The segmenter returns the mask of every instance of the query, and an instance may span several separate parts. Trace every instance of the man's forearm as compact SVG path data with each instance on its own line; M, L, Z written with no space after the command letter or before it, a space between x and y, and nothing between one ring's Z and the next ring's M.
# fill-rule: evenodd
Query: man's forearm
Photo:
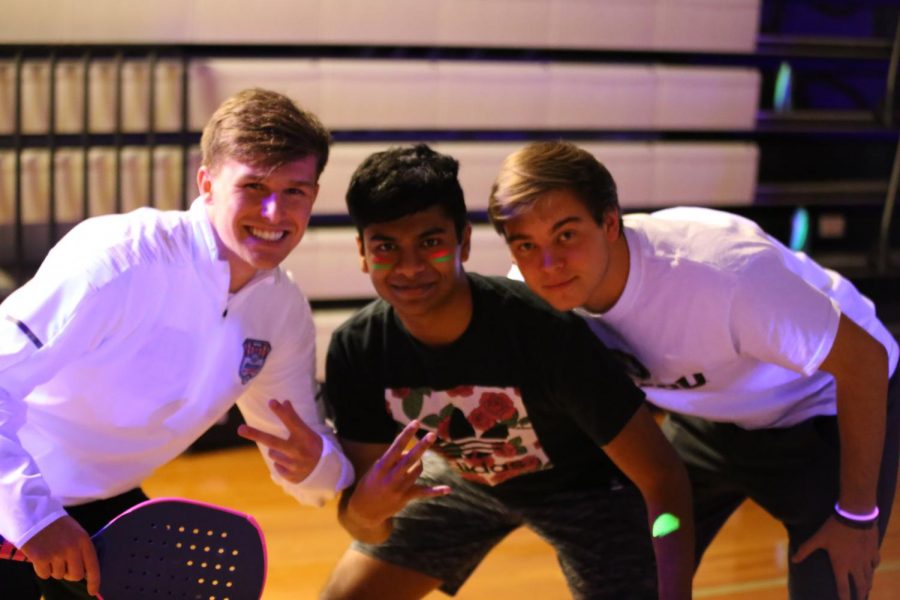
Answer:
M661 481L660 494L645 497L657 566L657 571L660 600L690 599L694 566L694 530L693 511L690 501L690 493L686 478L673 477L668 481Z

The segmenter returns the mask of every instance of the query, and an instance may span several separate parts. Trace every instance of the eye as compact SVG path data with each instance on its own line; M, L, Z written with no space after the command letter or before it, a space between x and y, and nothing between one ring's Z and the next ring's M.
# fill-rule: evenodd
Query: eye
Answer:
M529 252L534 249L534 244L530 242L521 242L514 245L512 250L517 254L524 254Z
M284 193L288 195L300 197L305 197L309 195L309 190L305 188L301 187L294 188L287 188Z
M260 191L264 189L263 184L259 182L247 182L242 185L242 188L247 190L254 191Z
M422 247L427 248L435 248L443 245L443 241L439 238L428 238L422 241Z
M558 239L563 242L570 242L576 239L578 232L575 230L564 230L559 234Z
M396 245L391 242L382 242L372 247L373 253L378 254L383 254L392 252L396 250Z

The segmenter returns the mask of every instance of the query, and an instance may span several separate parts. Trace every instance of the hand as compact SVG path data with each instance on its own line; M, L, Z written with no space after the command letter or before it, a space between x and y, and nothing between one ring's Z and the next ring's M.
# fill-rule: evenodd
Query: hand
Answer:
M850 600L850 578L852 578L857 598L866 598L871 590L875 568L880 562L880 555L878 545L878 528L874 526L868 529L857 529L841 524L831 516L812 537L801 545L791 560L795 563L801 562L817 549L823 549L828 553L834 572L839 600Z
M451 490L448 486L424 486L415 483L423 469L421 458L424 453L436 441L436 433L430 432L420 440L408 452L404 452L419 427L419 423L414 420L405 427L390 446L357 483L347 506L347 511L352 514L356 521L368 527L376 528L383 524L412 500L449 494Z
M67 515L54 521L30 539L21 549L28 559L32 562L37 576L43 579L51 578L72 581L87 580L87 592L96 597L100 591L100 567L93 543L85 530L71 517Z
M238 427L237 434L244 438L262 444L268 448L268 456L272 459L275 469L281 477L292 483L300 483L311 473L318 463L323 449L323 441L319 434L306 425L296 412L289 401L280 402L274 399L269 401L269 408L284 424L288 431L288 439L283 439L245 424Z

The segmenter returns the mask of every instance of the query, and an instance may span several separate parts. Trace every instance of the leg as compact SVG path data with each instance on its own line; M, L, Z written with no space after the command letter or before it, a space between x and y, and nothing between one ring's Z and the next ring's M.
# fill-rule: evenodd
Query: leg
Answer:
M573 597L578 600L622 599L649 600L658 598L655 560L644 502L638 490L631 483L610 489L578 490L548 493L517 508L524 514L526 524L553 546Z
M786 522L790 538L790 549L792 554L800 544L814 534L830 514L839 491L839 436L837 419L833 417L822 417L812 420L818 439L828 450L817 453L822 462L817 471L819 480L825 484L809 483L810 488L804 500L808 503L816 490L818 499L816 511L806 509L811 519ZM895 375L890 384L885 439L877 493L878 505L881 510L878 523L880 539L883 540L890 518L897 482L898 460L900 456L900 376ZM790 564L789 586L792 599L820 599L837 598L835 581L828 555L823 551L817 551L801 564Z
M393 531L386 541L376 546L355 542L339 563L322 594L324 599L377 598L419 598L437 587L452 596L490 550L511 531L520 525L521 521L508 513L505 506L496 499L450 472L442 459L426 453L424 460L425 471L420 481L428 485L448 484L454 490L450 495L416 501L407 506L393 518Z
M415 600L423 597L441 584L440 580L409 569L374 558L350 547L339 561L331 575L321 596L321 600Z
M691 483L695 522L695 566L699 566L702 556L720 529L746 498L746 493L729 477L730 471L727 454L720 448L727 448L722 442L729 437L732 426L714 423L701 419L679 415L668 414L662 426L663 432L675 448L686 468Z

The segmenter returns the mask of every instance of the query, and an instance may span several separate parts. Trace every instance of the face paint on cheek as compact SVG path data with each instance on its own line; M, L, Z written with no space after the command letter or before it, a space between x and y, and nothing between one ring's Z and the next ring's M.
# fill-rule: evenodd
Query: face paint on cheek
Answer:
M453 256L449 249L442 249L444 250L439 250L433 253L428 256L429 260L433 263L441 263L450 261L453 257Z
M370 267L375 270L389 270L394 266L396 261L393 261L387 258L381 257L373 257L370 261Z

